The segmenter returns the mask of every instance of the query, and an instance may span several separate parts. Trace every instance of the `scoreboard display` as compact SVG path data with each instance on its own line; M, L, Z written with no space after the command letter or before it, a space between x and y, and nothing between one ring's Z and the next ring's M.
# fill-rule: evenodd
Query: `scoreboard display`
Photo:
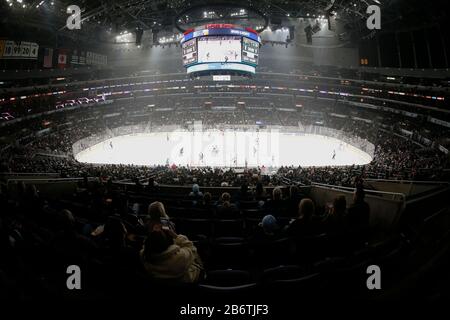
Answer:
M242 41L242 61L247 63L251 63L256 65L258 64L259 48L259 43L256 42L247 38L243 38Z
M183 58L183 65L188 65L196 62L197 60L197 49L196 40L192 39L183 44L182 48Z
M234 25L223 24L221 25L208 25L187 31L181 41L183 64L188 73L198 73L212 71L216 71L213 73L228 73L225 71L234 71L254 74L258 65L259 51L261 40L258 34L254 30L242 28Z

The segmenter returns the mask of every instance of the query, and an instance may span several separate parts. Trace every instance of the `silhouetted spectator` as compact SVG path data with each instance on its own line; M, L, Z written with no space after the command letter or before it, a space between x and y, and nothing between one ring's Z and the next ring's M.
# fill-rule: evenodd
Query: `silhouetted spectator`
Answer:
M365 196L365 192L363 188L362 184L358 184L355 189L353 200L353 204L348 208L348 212L346 218L349 229L355 231L369 228L370 216L370 208L367 202L364 201Z
M272 192L272 199L267 200L264 205L264 210L269 214L270 214L274 215L278 217L284 215L287 209L287 204L283 199L283 195L281 187L275 187Z
M141 251L141 256L146 270L155 279L172 281L186 283L190 283L197 282L200 278L203 272L203 265L194 245L186 236L177 234L169 228L164 228L160 225L155 225L148 236L145 241L144 247Z
M152 230L155 224L156 225L163 225L168 227L173 230L175 230L175 225L171 222L169 217L166 213L165 207L164 207L163 203L159 202L160 201L156 201L152 203L151 203L148 208L148 219L147 224L148 230Z
M222 194L218 204L217 205L217 213L218 217L223 218L231 218L236 217L239 215L239 211L235 204L231 202L231 197L229 193L226 192Z
M197 205L198 201L202 200L203 194L200 190L200 188L198 184L193 184L192 189L192 190L189 194L189 198L193 200L193 205Z
M300 191L298 187L293 185L294 186L290 186L289 191L288 207L289 212L293 215L295 215L296 211L297 211L298 205L301 200L301 199L305 196L301 194Z
M329 231L336 233L340 233L344 232L345 225L346 207L346 200L345 196L341 195L334 199L332 206L328 209L328 213L325 219L325 222Z
M315 206L313 201L309 198L305 198L300 201L298 208L298 217L292 220L286 228L287 233L291 236L298 237L310 234L315 231L310 229L311 219L315 212Z
M250 241L259 242L263 242L272 241L280 238L281 234L281 229L279 224L277 220L274 216L270 215L266 215L256 227L251 237Z
M199 208L207 210L208 212L212 214L214 210L215 207L212 201L212 197L211 193L207 192L205 192L203 196L202 202L201 200L198 204L198 206Z
M260 182L257 182L255 189L255 200L266 200L267 196L265 189L263 186L264 185Z
M241 186L236 198L238 202L243 201L251 200L251 195L249 191L248 185L247 183L243 183Z

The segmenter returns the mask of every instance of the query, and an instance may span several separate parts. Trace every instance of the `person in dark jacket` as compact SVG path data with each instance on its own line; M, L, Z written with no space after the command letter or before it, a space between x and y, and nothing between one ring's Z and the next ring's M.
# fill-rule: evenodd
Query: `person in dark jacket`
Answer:
M345 225L346 207L346 201L345 196L341 195L334 199L333 203L325 219L325 223L328 231L335 233L340 233L344 232Z
M239 211L234 203L231 203L231 197L229 193L225 192L221 196L220 200L217 206L217 210L216 210L218 218L233 218L238 216L239 215Z
M370 208L368 204L364 199L365 197L365 193L362 184L358 184L355 190L353 200L353 204L348 208L348 212L346 216L347 225L350 231L357 231L364 230L369 228L370 214Z
M313 201L309 198L305 198L300 201L298 208L298 217L292 220L286 228L287 233L289 236L298 237L305 235L311 234L313 230L310 230L312 216L315 214L315 206Z

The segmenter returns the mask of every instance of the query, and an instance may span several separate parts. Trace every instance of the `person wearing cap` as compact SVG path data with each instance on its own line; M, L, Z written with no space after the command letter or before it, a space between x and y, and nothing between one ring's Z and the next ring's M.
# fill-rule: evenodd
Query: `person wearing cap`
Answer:
M272 236L276 234L279 230L280 229L278 223L276 219L273 215L268 215L264 216L260 224L264 233L269 236Z
M251 241L258 242L266 242L275 240L281 237L281 229L277 220L273 215L266 215L256 227L253 236L251 237Z
M201 198L203 197L203 193L200 190L200 188L198 184L193 184L192 189L193 190L189 193L189 197L197 198Z

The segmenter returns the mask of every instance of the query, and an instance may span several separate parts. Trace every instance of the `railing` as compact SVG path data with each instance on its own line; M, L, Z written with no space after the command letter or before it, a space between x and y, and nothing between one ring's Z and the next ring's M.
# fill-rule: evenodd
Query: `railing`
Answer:
M371 181L376 182L388 182L392 183L409 184L436 184L449 185L450 183L450 182L444 181L423 181L405 180L401 180L383 179L367 179L364 181L369 182Z
M405 195L402 193L391 192L381 191L376 190L364 189L364 190L366 194L385 198L389 198L393 200L405 201ZM314 183L314 182L310 185L331 190L339 190L349 192L354 192L355 188L333 185L324 184L320 183Z

